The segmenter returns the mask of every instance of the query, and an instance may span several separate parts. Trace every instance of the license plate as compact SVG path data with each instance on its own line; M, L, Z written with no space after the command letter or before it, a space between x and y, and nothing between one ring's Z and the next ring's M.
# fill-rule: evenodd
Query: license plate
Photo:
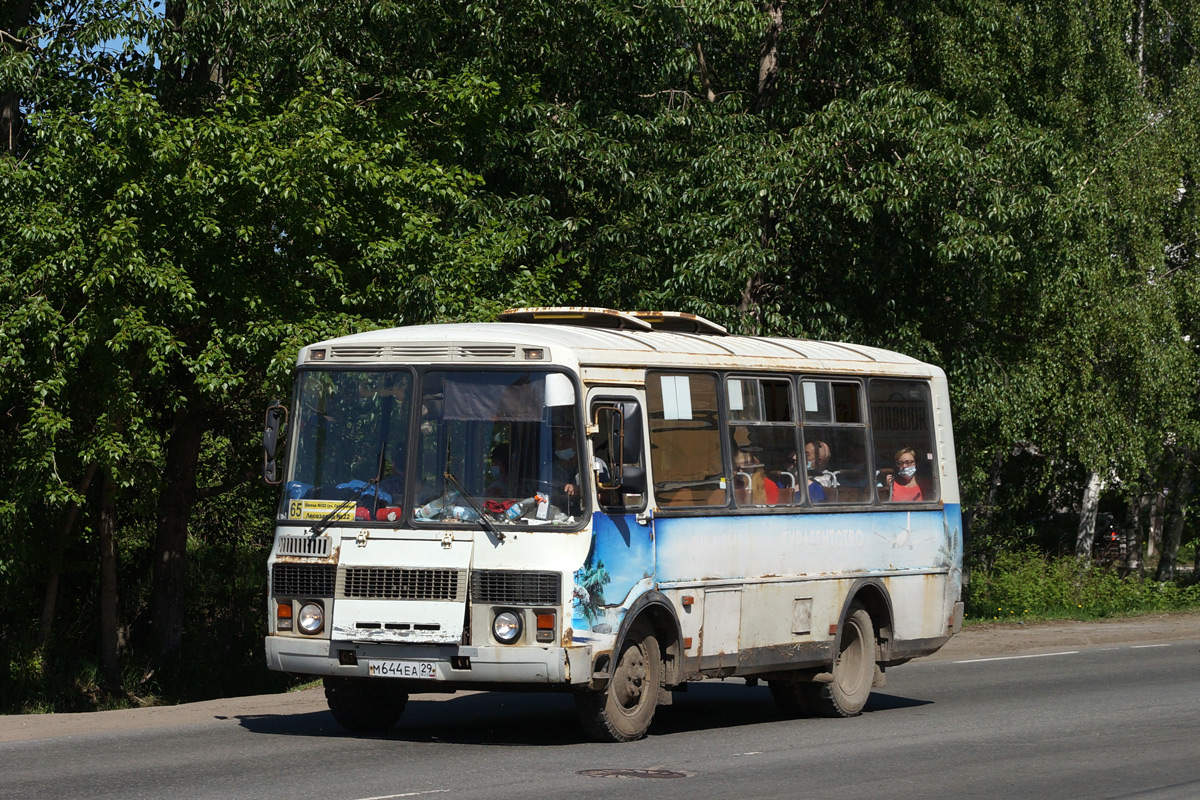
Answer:
M375 677L406 678L415 679L437 679L436 662L428 661L417 661L383 660L385 661L367 661L368 675Z

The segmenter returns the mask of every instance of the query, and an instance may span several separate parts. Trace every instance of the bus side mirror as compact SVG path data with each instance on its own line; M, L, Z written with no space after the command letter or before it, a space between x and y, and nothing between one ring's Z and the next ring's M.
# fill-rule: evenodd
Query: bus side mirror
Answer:
M607 476L602 471L598 479L598 488L605 490L614 490L622 487L622 462L624 439L624 417L622 412L617 406L600 406L595 409L595 423L605 437L602 445L606 451L604 455L608 468Z
M264 456L262 477L265 484L278 485L281 481L278 464L276 458L277 450L283 439L284 429L287 419L287 409L276 400L266 410L263 434L263 450Z
M628 494L646 494L646 476L644 468L637 466L625 465L622 471L622 477L621 488Z

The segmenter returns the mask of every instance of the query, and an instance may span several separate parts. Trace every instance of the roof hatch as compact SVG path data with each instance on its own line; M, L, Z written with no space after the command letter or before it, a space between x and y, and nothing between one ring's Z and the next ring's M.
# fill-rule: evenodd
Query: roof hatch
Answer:
M723 326L699 316L682 312L660 311L641 311L625 312L597 307L530 307L505 310L499 316L499 321L512 322L565 325L607 329L643 331L656 330L680 333L727 335L728 331Z

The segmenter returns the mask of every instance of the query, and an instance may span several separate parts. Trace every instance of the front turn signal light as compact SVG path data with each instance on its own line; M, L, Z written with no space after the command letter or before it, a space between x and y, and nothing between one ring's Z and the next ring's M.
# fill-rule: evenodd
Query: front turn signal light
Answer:
M556 614L552 612L540 612L536 614L536 641L540 643L548 643L553 642L556 619Z
M277 618L276 631L289 631L293 630L293 610L291 602L281 602L277 603Z

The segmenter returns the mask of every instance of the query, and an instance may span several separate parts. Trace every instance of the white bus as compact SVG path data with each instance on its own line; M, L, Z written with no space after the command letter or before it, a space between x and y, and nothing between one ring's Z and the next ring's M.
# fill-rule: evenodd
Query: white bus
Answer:
M716 677L764 681L788 715L854 716L889 667L937 650L962 626L962 529L947 384L941 369L893 352L850 344L727 335L724 328L691 314L535 307L505 312L501 322L396 328L338 338L302 348L291 412L276 404L266 414L264 478L283 487L270 559L268 664L272 669L322 677L335 720L351 730L384 730L396 723L410 694L465 689L554 689L573 692L587 734L599 740L626 741L645 736L656 708L689 682ZM275 453L285 420L291 427L286 455Z

